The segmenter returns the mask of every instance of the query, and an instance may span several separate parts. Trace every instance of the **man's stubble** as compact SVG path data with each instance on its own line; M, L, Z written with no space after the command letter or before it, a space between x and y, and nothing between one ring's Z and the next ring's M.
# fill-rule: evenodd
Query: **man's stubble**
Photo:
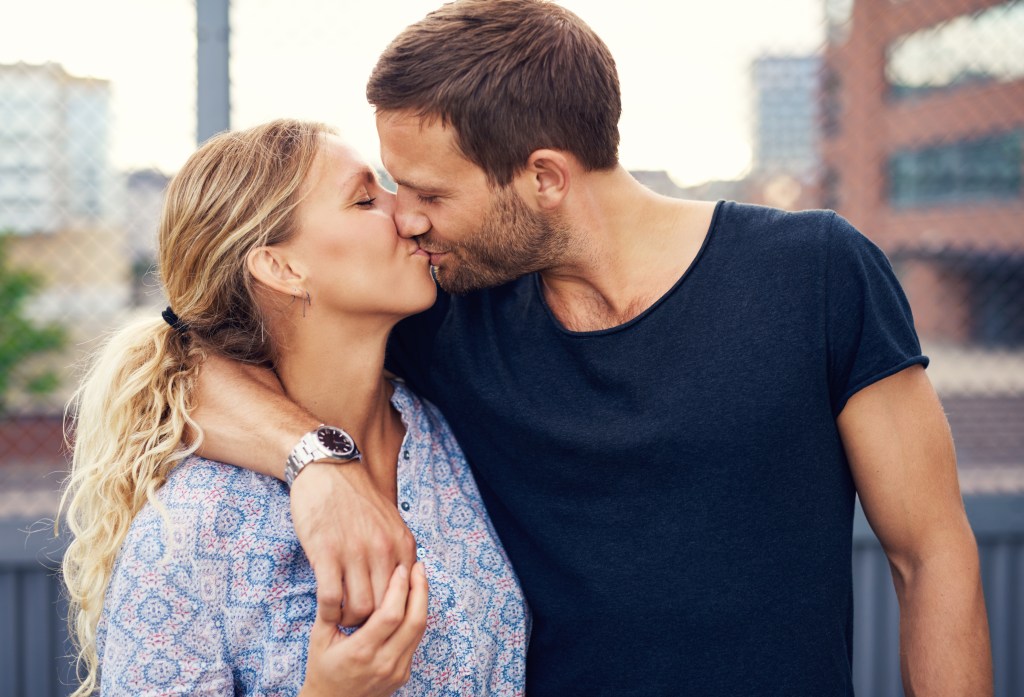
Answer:
M530 209L510 186L499 189L477 232L471 238L445 249L438 249L431 244L428 232L425 246L436 251L447 251L449 262L435 269L435 276L441 288L450 294L461 295L480 289L498 286L531 273L553 268L564 260L569 246L570 234L567 226L557 219Z

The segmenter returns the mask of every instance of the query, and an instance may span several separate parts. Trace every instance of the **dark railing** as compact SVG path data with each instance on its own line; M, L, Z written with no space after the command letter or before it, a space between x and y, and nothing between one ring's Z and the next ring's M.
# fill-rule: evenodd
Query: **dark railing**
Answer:
M65 622L66 608L60 596L57 570L61 547L46 530L28 534L24 530L41 528L37 522L0 521L0 697L67 697L73 673ZM991 633L995 674L996 697L1018 697L1024 694L1024 496L970 496L964 501L978 542ZM859 509L854 524L853 576L854 580L854 684L860 697L902 697L898 648L898 609L887 560Z
M57 575L62 545L52 537L52 530L35 521L0 520L0 697L64 697L72 692L73 670L66 621L67 610L61 595L61 586Z
M996 697L1019 697L1024 694L1024 496L1018 495L965 497L965 507L977 540L992 644ZM898 645L898 606L887 559L858 506L854 527L853 576L854 586L854 682L856 694L863 697L902 697Z

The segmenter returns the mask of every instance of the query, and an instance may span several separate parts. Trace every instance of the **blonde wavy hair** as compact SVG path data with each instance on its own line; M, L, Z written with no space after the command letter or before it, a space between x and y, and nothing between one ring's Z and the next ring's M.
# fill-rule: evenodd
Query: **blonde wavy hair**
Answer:
M247 271L246 256L253 248L285 242L294 234L294 213L324 135L334 131L321 124L280 119L245 131L223 133L211 139L196 151L169 184L159 232L159 269L170 305L188 330L179 333L158 316L135 322L114 333L96 355L67 411L73 416L73 464L60 503L60 515L73 537L63 559L63 574L70 606L68 621L76 647L80 684L73 697L87 697L99 688L99 672L96 635L104 598L118 552L132 521L147 502L160 507L156 495L173 467L196 450L203 434L189 416L193 388L202 359L209 351L249 363L272 364L273 351L256 296L255 282Z

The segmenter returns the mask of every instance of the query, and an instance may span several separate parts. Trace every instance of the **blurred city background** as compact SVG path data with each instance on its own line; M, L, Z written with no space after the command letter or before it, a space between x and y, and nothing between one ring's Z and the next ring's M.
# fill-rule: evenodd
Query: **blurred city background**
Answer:
M642 183L668 196L737 200L788 208L832 208L842 213L887 253L907 291L935 385L952 426L964 499L981 547L999 695L1024 695L1024 18L1024 0L730 0L684 3L565 0L608 44L618 63L623 92L622 161ZM378 164L372 113L363 96L365 80L380 51L398 31L436 7L439 0L384 0L374 3L280 0L122 0L0 2L0 697L59 695L70 693L56 569L61 545L52 539L52 522L68 457L63 441L64 410L83 362L106 332L138 314L156 314L164 305L154 262L158 218L168 180L197 144L214 132L285 116L329 121ZM895 602L884 557L860 515L855 528L855 670L858 695L900 695Z

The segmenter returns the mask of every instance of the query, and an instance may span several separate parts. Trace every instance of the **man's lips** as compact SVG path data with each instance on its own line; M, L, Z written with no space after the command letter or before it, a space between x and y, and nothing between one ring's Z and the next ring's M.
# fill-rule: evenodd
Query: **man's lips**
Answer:
M448 252L432 251L421 247L417 251L418 254L423 254L429 256L431 265L436 266L438 261Z

